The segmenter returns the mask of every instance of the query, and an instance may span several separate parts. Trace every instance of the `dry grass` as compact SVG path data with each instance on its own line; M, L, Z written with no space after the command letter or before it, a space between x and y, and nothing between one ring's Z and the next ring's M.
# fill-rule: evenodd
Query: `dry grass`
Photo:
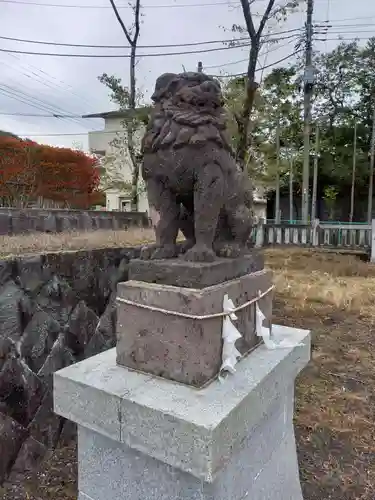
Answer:
M313 346L312 361L298 379L295 423L301 476L305 500L374 500L375 496L375 375L374 304L375 288L375 266L364 262L353 256L343 256L297 249L281 249L265 251L267 266L273 269L276 286L275 311L275 322L310 329L313 333ZM71 489L76 487L70 473L66 473L64 463L74 460L74 445L66 451L66 460L63 450L58 450L54 459L48 462L40 473L39 480L28 482L29 500L77 500ZM116 245L122 240L129 244L129 235L118 235ZM147 236L147 232L140 235L140 239ZM92 237L101 239L99 234Z
M320 305L331 306L336 309L353 312L370 317L375 316L374 302L375 292L375 265L361 260L357 257L347 255L343 255L294 248L281 250L275 249L266 251L266 257L267 265L275 271L274 279L278 296L282 299L292 300L295 307L301 310L315 308Z
M293 249L294 250L270 250L266 252L268 266L274 270L277 290L275 305L275 320L282 323L311 329L313 333L312 361L299 378L297 386L296 419L295 419L300 468L305 500L373 500L375 496L375 399L374 395L375 377L374 303L375 281L375 266L352 256L344 256Z
M108 248L130 246L134 246L154 241L154 232L150 229L141 229L135 228L130 230L117 231L107 230L102 230L90 232L69 232L56 234L48 233L33 233L21 235L9 236L0 236L0 258L8 258L17 255L64 251L69 251L100 248Z

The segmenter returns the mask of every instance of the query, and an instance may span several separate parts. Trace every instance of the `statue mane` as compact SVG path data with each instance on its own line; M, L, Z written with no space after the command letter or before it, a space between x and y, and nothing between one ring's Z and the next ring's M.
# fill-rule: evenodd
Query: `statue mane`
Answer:
M153 97L155 103L145 135L142 142L143 153L153 153L161 149L176 149L188 146L201 147L210 142L215 143L218 147L223 148L232 153L229 137L226 132L226 114L223 107L222 96L219 83L207 76L200 82L193 79L190 75L201 75L200 74L185 74L177 75L166 74L158 79ZM163 80L167 78L167 85Z

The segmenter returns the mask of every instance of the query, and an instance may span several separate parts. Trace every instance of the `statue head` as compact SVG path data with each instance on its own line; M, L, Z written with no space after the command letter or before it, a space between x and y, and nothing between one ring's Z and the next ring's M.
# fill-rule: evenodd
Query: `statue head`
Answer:
M179 105L184 107L201 108L207 111L211 108L215 110L223 106L223 101L220 83L213 78L203 73L193 72L179 73L181 74L167 73L163 74L157 79L152 99L156 104L169 100L175 105Z

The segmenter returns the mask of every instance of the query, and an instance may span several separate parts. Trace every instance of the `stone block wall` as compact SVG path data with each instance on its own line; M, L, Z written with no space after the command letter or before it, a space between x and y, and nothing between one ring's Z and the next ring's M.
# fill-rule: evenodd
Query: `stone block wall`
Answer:
M62 433L68 432L70 422L65 422L53 412L52 397L52 373L61 368L115 346L115 329L116 321L115 296L117 282L127 280L129 259L139 257L140 248L123 248L48 254L0 261L0 484L8 477L31 469L44 457L48 449L54 448Z
M79 210L48 209L26 209L22 210L10 208L0 208L0 235L4 235L19 234L31 232L61 232L74 230L89 231L101 229L110 229L114 230L123 229L127 229L130 227L149 227L148 213L138 212L83 211Z

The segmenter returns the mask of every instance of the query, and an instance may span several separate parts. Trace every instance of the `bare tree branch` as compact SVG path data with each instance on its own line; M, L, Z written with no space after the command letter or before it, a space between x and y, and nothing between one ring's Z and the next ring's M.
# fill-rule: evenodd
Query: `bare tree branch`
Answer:
M265 26L270 17L273 8L276 0L269 0L268 6L267 7L260 22L260 24L256 34L256 36L259 42Z
M129 29L127 29L119 13L114 0L110 0L111 5L113 10L120 25L131 47L130 62L130 88L129 109L135 109L136 105L136 80L135 76L136 56L137 45L139 37L140 29L140 11L141 7L140 0L136 0L135 5L133 8L134 16L134 33L132 37Z
M257 63L261 46L261 38L266 25L269 20L274 17L276 0L268 0L267 6L260 21L259 27L256 30L253 19L253 15L250 8L255 0L241 0L241 4L247 31L251 40L248 64L246 90L241 113L236 119L238 127L239 137L236 158L243 170L246 165L246 156L251 144L250 129L251 117L253 110L256 93L259 86L255 79ZM287 12L291 9L295 8L301 0L286 0L283 6L275 12ZM235 30L239 30L238 25Z
M131 37L130 36L128 29L125 26L120 15L116 6L114 0L110 0L110 2L116 17L128 41L131 46L133 45L133 41Z
M250 2L247 0L241 0L241 3L247 30L251 40L255 39L257 35L252 17L251 11L250 8Z
M120 102L124 101L130 111L124 122L128 150L132 166L132 181L131 190L132 208L137 211L138 203L138 188L140 165L140 158L136 151L135 138L139 125L139 121L136 116L137 100L135 66L136 68L136 55L137 47L140 31L140 16L141 4L140 0L135 0L135 4L132 9L134 14L133 28L127 29L119 13L114 0L110 0L111 5L118 21L130 45L130 64L129 69L130 75L129 91L125 93L123 88L119 88L119 80L112 79L115 86L108 85L115 90L114 94L120 94ZM103 75L104 83L109 81L107 76ZM132 32L134 27L134 34Z

